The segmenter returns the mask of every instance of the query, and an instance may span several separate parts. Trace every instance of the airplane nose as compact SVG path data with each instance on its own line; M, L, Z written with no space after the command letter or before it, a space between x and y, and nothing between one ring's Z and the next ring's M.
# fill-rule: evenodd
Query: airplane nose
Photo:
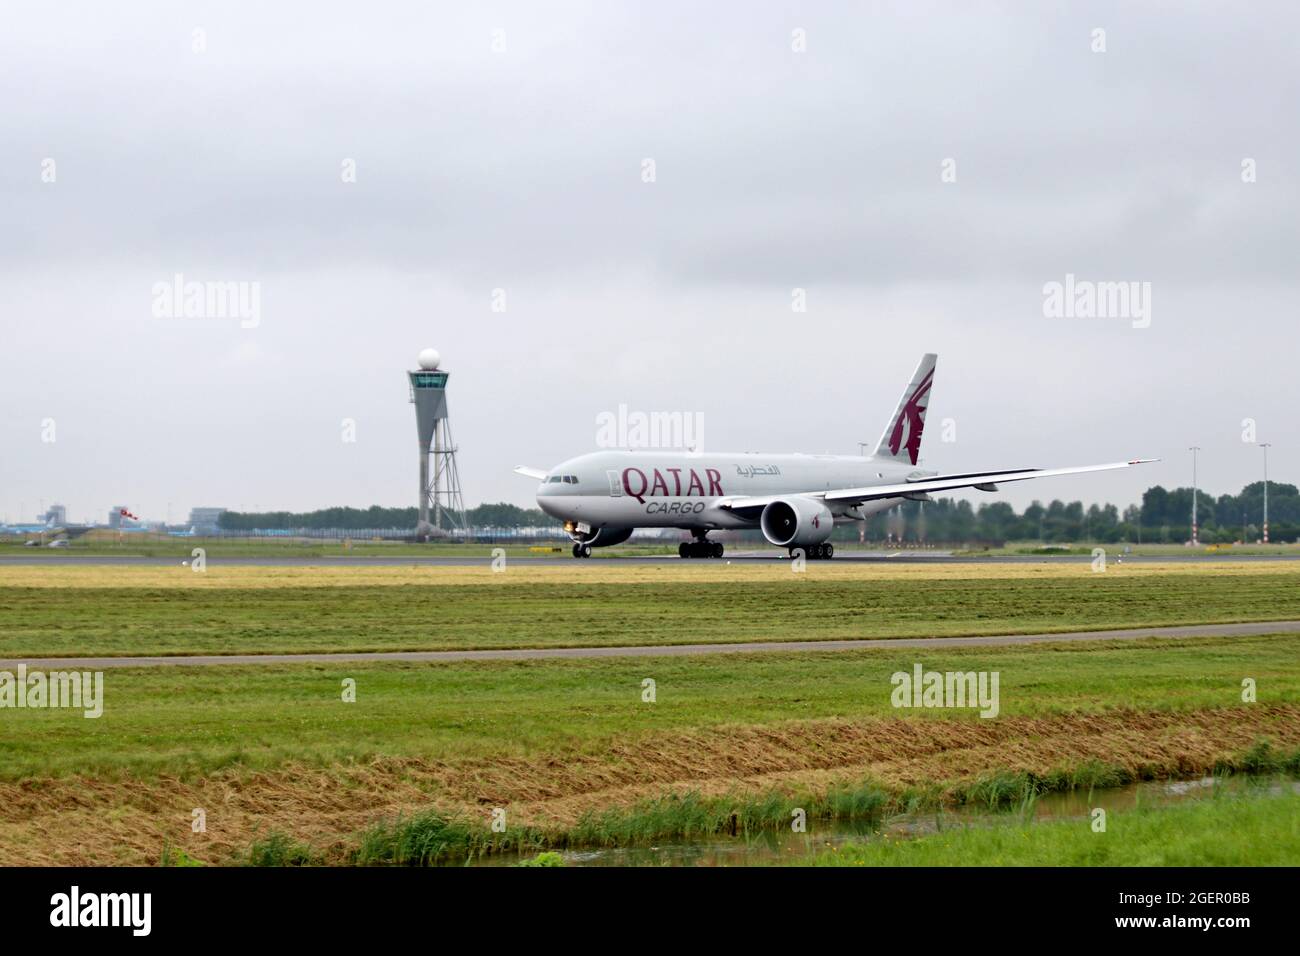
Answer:
M547 491L539 489L537 500L539 508L548 515L555 518L569 518L563 507L563 499Z

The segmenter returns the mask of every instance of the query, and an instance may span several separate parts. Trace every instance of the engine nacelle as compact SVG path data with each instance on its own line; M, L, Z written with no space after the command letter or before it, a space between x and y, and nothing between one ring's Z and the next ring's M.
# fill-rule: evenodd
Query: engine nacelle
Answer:
M576 526L570 528L567 524L565 530L573 541L593 547L604 547L620 544L628 540L635 529L630 527L625 528L603 527L583 532Z
M802 547L822 543L831 537L834 525L832 513L822 502L804 496L773 500L763 508L760 519L760 527L764 536L772 545L780 547Z

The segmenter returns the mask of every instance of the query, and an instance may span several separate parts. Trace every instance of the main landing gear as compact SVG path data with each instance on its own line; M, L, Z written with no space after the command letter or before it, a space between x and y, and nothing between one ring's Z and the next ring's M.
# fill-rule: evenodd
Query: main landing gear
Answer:
M722 558L724 553L724 547L722 543L710 541L703 537L697 537L693 542L682 542L679 546L679 558Z
M578 543L573 544L572 553L574 558L591 558L591 548L589 545Z
M833 546L829 541L824 543L812 545L806 548L790 548L790 557L795 558L798 551L803 551L808 559L812 560L823 559L831 559L834 554L834 550Z

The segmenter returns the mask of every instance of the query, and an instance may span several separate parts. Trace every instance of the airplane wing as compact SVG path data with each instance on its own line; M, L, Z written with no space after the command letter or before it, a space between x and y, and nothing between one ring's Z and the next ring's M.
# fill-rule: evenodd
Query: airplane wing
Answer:
M931 492L944 492L970 487L996 492L998 484L1029 479L1118 469L1159 460L1155 459L1136 459L1124 462L1051 469L1025 469L933 476L900 483L869 486L812 493L807 496L828 501L858 503L866 501L919 495ZM735 511L744 511L765 506L772 501L785 496L774 496L722 498L716 503L721 507Z
M520 465L515 467L513 471L518 474L540 481L546 478L548 473L544 470L534 468L527 466Z
M791 494L762 496L732 496L720 498L715 502L716 506L731 511L737 512L743 517L751 518L757 517L756 512L775 500L800 495L796 492ZM818 497L818 494L808 494L807 497Z
M971 487L992 491L997 489L996 484L1030 479L1119 469L1150 462L1157 459L1137 459L1124 462L1051 469L1030 469L929 477L904 483L827 491L822 497L828 501L862 501L903 496L911 494L948 491Z

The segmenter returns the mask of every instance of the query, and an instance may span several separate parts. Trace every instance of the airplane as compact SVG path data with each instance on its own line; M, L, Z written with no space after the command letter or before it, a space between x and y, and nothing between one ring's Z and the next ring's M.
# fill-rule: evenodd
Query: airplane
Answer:
M1158 460L1146 459L1054 469L1016 468L972 473L944 474L918 467L921 441L937 363L937 353L924 354L870 456L649 451L598 451L567 460L548 471L519 465L514 472L539 481L535 498L547 515L563 520L575 558L590 558L592 549L625 543L637 528L677 528L691 532L694 541L680 543L680 558L722 558L725 546L707 537L714 530L758 529L771 545L811 559L831 559L835 551L829 539L835 526L859 521L909 500L930 501L930 494L970 488L993 493L1004 482L1121 469Z

